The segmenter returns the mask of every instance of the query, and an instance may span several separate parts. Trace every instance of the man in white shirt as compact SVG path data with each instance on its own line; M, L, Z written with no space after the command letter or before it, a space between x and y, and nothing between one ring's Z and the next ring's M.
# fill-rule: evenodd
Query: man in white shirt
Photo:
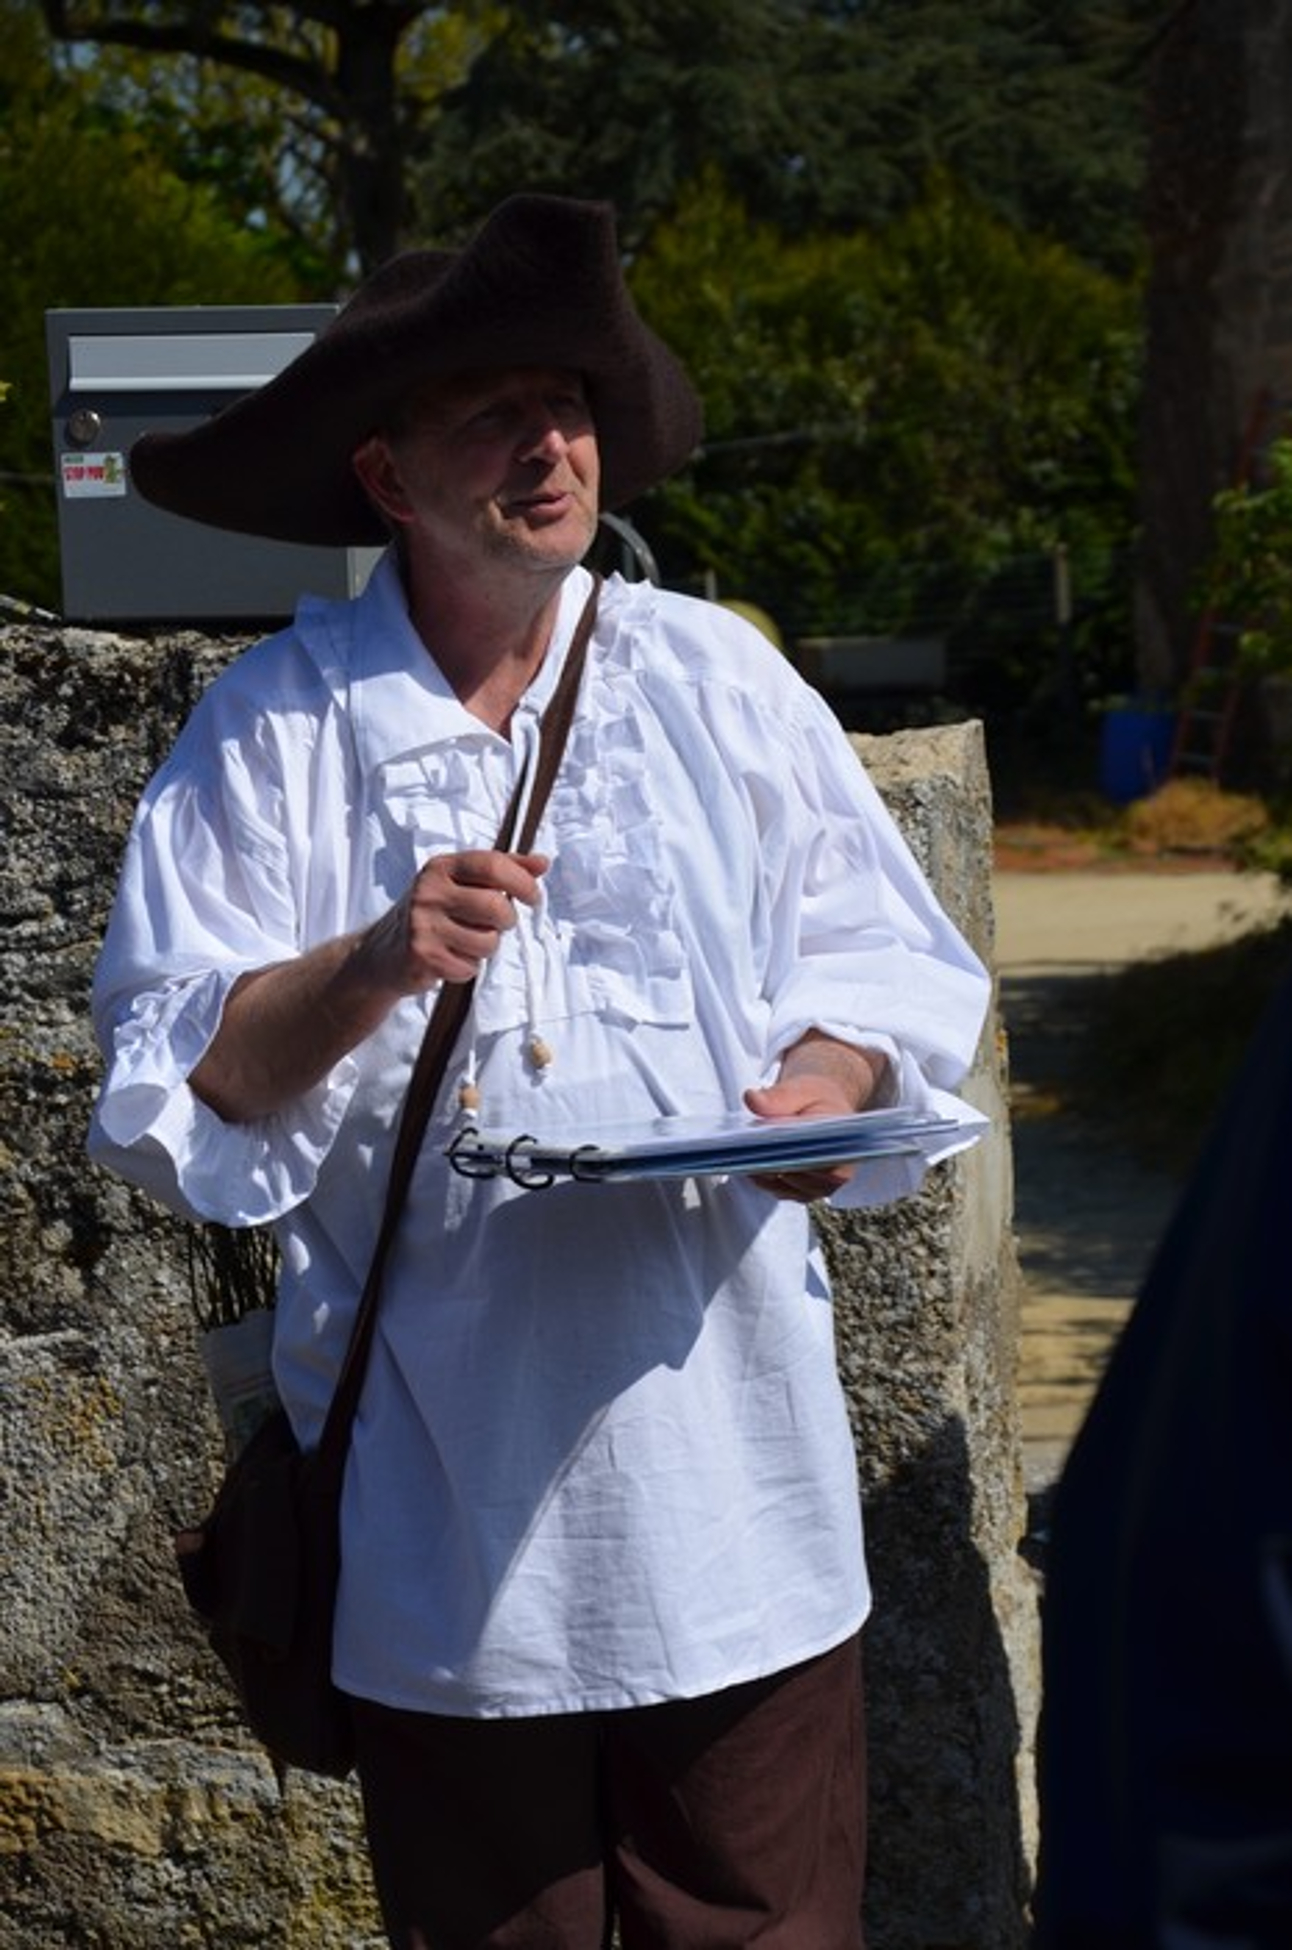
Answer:
M276 381L191 434L147 437L131 459L142 492L195 519L316 543L392 540L367 590L351 603L303 602L292 627L246 654L206 695L140 806L96 982L95 1016L108 1067L91 1140L95 1154L192 1216L275 1227L285 1255L275 1334L275 1378L300 1441L316 1440L376 1233L396 1113L438 987L477 977L473 1007L402 1216L347 1472L333 1672L353 1700L370 1848L392 1945L597 1947L613 1915L625 1944L857 1950L865 1851L859 1631L869 1605L850 1429L835 1369L827 1280L805 1207L816 1198L874 1204L919 1182L909 1158L775 1175L525 1188L455 1175L444 1156L466 1091L488 1125L582 1135L601 1122L690 1111L801 1118L892 1102L951 1114L987 1006L986 974L940 910L829 711L756 631L718 607L612 577L599 591L583 566L602 506L621 506L686 461L700 433L686 374L630 306L606 207L528 195L508 200L462 253L413 252L371 278L331 328ZM498 851L493 839L587 604L596 614L570 741L532 854Z

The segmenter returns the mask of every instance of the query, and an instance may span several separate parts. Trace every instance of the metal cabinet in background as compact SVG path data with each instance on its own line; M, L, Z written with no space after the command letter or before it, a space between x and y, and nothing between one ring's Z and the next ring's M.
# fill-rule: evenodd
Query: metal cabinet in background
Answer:
M64 617L75 621L277 622L291 615L302 592L346 598L361 589L380 550L313 547L233 534L165 512L144 500L131 484L127 459L134 440L146 430L184 431L265 382L299 354L337 313L333 305L253 307L207 306L144 309L50 310L46 318Z

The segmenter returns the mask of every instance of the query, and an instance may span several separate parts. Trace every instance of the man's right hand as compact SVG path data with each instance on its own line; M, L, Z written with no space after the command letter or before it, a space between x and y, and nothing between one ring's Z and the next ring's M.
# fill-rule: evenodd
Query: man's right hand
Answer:
M426 863L403 898L372 926L323 944L292 960L248 972L236 981L227 997L220 1027L188 1080L196 1095L228 1123L241 1123L272 1115L316 1085L338 1061L376 1029L396 1003L441 981L460 982L474 978L516 920L514 902L535 906L547 857L483 850L436 857Z
M494 851L472 851L432 858L421 869L405 897L363 936L359 958L371 961L376 981L399 994L417 993L440 981L461 982L475 978L484 962L496 952L503 934L515 925L515 901L533 907L539 899L539 880L550 864L545 855L517 855Z

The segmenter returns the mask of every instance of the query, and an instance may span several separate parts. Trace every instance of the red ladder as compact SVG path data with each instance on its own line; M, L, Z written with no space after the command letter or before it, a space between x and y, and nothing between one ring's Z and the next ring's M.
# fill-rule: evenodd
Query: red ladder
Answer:
M1239 639L1252 619L1222 616L1211 606L1202 612L1196 629L1186 681L1182 687L1167 777L1203 776L1219 784L1230 748L1243 686L1235 660ZM1253 401L1243 433L1233 477L1235 487L1255 479L1261 459L1282 424L1283 408L1272 392L1262 388Z

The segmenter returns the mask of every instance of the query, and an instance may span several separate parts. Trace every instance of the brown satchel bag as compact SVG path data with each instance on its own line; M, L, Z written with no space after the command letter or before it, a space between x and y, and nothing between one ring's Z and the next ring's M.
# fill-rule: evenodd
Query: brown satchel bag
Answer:
M282 1409L273 1412L228 1467L211 1511L199 1527L179 1532L175 1546L184 1589L232 1683L250 1730L262 1742L281 1777L289 1767L341 1779L353 1768L354 1746L348 1701L331 1679L333 1624L340 1563L340 1504L349 1444L372 1341L383 1272L430 1113L448 1060L469 1009L474 983L443 984L419 1051L401 1117L381 1225L350 1340L318 1447L303 1452ZM599 578L594 583L543 722L535 776L516 850L530 851L564 749L596 612ZM496 844L508 850L524 783L519 781Z

